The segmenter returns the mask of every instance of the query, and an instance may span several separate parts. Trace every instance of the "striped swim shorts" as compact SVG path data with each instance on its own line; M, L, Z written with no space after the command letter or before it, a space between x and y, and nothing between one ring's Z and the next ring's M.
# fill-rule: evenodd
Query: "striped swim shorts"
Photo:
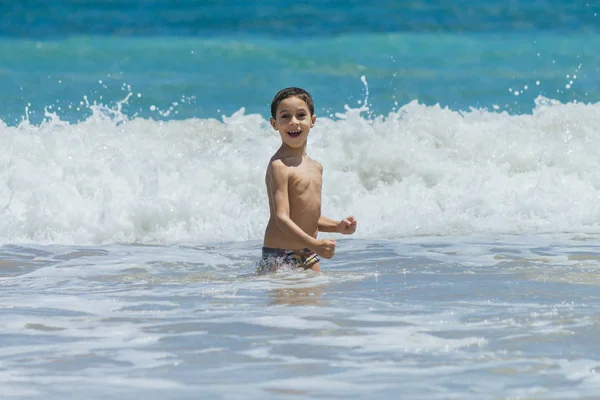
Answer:
M320 261L320 259L316 253L308 249L296 250L289 250L266 247L262 247L262 258L257 269L257 273L266 273L275 272L283 267L308 269L312 268L312 266Z

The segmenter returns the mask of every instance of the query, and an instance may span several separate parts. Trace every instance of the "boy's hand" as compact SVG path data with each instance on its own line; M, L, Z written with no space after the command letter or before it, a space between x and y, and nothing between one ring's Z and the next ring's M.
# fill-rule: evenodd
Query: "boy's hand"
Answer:
M357 223L356 219L352 216L348 216L350 217L345 218L339 222L336 228L336 232L343 234L352 234L356 231Z
M333 257L335 252L335 248L337 244L336 240L326 239L321 240L317 240L317 243L314 249L311 249L321 257L329 259Z

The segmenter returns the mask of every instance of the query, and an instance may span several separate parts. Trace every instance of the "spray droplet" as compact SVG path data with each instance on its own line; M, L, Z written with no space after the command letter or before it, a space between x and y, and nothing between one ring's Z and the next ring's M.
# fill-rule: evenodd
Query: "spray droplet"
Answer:
M155 105L151 105L150 108L151 111L156 111L156 106Z

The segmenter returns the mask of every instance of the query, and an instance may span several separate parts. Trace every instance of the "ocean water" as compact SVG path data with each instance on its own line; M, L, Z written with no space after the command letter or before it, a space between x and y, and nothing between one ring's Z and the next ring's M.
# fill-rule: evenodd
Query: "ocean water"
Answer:
M258 2L134 1L41 1L28 6L3 2L0 10L0 398L235 399L271 398L592 399L600 397L599 375L600 164L596 150L600 145L600 3L574 1L318 1L298 6L275 0ZM335 219L352 214L359 220L356 235L338 238L336 257L322 262L322 273L288 271L264 276L254 274L268 213L263 174L268 159L281 143L268 123L269 104L276 90L291 85L307 88L314 96L318 122L309 137L308 153L324 165L323 213Z

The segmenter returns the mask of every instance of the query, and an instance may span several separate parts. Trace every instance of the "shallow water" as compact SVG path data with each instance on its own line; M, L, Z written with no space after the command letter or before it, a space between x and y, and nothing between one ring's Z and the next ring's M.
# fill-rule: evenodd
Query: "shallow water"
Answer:
M323 273L288 272L256 277L253 272L261 250L257 241L209 246L144 246L122 245L90 246L2 246L0 260L1 290L0 381L5 397L52 398L140 398L277 398L292 396L319 398L388 398L393 397L446 399L517 398L593 398L600 393L600 380L595 370L600 366L598 272L600 268L599 235L559 234L553 235L521 235L422 237L384 241L341 240L337 258L323 262Z

